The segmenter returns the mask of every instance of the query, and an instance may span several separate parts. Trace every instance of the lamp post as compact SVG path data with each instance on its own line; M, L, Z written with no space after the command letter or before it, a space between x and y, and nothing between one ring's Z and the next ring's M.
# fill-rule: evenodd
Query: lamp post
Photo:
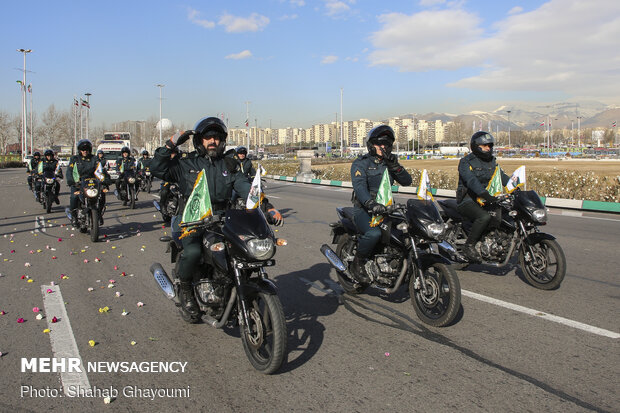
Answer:
M89 137L89 117L90 107L89 98L92 94L88 92L86 94L85 92L86 100L86 106L87 110L86 117L86 138L88 141Z
M511 110L507 110L508 118L508 146L510 149L511 143L511 128L510 119L510 115L512 111Z
M166 85L162 84L156 84L155 86L159 88L159 139L159 147L163 146L162 145L162 88Z
M33 51L30 49L22 49L24 48L15 50L23 54L23 78L21 88L22 86L22 146L22 162L25 158L25 152L27 151L26 120L27 122L26 107L26 54ZM33 151L32 145L30 149L30 155Z
M580 131L580 121L582 118L582 116L577 116L578 130L578 148L581 148Z

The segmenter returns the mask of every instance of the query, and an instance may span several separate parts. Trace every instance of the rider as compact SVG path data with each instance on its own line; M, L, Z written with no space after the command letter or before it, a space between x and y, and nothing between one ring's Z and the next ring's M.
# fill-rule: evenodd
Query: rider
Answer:
M250 183L238 169L238 162L232 155L235 151L224 152L228 134L226 126L222 120L216 117L205 117L197 122L194 129L172 137L161 147L156 150L151 166L151 172L157 177L165 181L178 183L180 191L184 199L188 198L192 191L198 175L201 170L205 171L213 212L222 213L228 206L231 199L233 189L246 198L250 189ZM182 238L183 252L179 262L180 299L183 309L190 314L195 315L200 311L195 299L191 281L194 270L200 260L204 230L197 230ZM171 155L174 149L188 140L192 134L195 151L184 158L178 157L171 161ZM282 225L282 215L271 205L267 217L274 223ZM179 231L178 222L181 218L177 216L173 221L174 230Z
M371 215L381 215L387 213L387 207L375 201L384 171L388 170L391 185L396 180L401 186L409 186L412 182L412 177L398 162L398 157L391 152L395 136L393 129L386 125L380 125L370 130L365 140L368 149L368 153L357 158L351 166L351 177L353 188L352 200L354 207L354 218L356 226L362 234L359 238L357 250L351 265L351 275L359 276L359 281L368 282L369 278L365 267L365 263L372 253L374 248L381 238L381 231L379 227L370 227Z
M33 184L32 180L34 175L38 169L38 165L41 160L41 155L39 151L34 151L32 159L29 160L27 164L27 172L28 176L27 180L28 184L30 190L33 190Z
M98 159L100 162L103 168L106 170L108 169L107 158L106 160L105 154L103 150L99 149L96 154Z
M62 169L61 171L60 165L57 159L55 158L53 150L47 149L44 153L44 158L39 165L38 172L41 175L47 172L52 172L56 176L61 179L63 178ZM60 184L58 180L56 180L54 190L55 196L54 200L56 204L59 204L59 199L58 197L60 189Z
M141 157L138 161L137 166L137 170L140 171L145 171L149 170L150 164L152 160L149 156L149 152L147 150L143 150L141 153Z
M256 172L252 164L251 160L246 157L248 152L247 147L241 146L236 149L237 157L239 159L240 169L243 174L251 181L255 177Z
M471 153L461 159L458 166L459 178L456 196L458 212L473 222L462 252L472 262L479 262L480 258L474 247L476 243L480 238L492 219L491 215L476 202L476 198L481 198L486 205L492 205L497 201L496 197L490 195L486 188L493 175L497 165L496 160L493 155L494 137L488 132L480 131L473 134L470 141ZM500 168L502 184L506 185L510 179Z
M120 201L122 199L121 190L121 185L123 181L125 171L135 168L135 159L131 156L129 147L125 146L121 149L121 157L117 159L116 164L116 170L118 173L118 177L115 183L116 187L117 196ZM123 205L127 205L127 201L123 200ZM129 195L127 193L127 198Z
M101 174L97 172L101 164L98 158L92 154L92 143L86 139L82 139L78 142L77 147L79 154L72 157L67 168L66 175L66 180L71 192L70 199L70 207L73 227L77 227L77 210L79 203L79 187L81 179L94 178L100 179L103 183L102 194L107 192L110 182L109 175L103 173L103 167L100 168ZM101 225L103 222L103 214L105 210L105 198L102 196L102 207L99 213Z
M160 202L161 208L166 208L167 202L171 191L170 187L171 183L166 181L162 181L160 188ZM171 161L177 157L182 158L187 157L187 153L182 151L178 148L171 149L171 153L170 155Z

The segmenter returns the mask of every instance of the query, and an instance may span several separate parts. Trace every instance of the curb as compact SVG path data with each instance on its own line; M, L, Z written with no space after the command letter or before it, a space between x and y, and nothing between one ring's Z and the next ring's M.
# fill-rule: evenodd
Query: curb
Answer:
M620 213L620 203L612 202L564 199L548 197L540 197L545 206L563 209L568 209L612 213ZM352 188L352 183L349 181L327 180L291 177L274 175L265 175L266 178L289 182L319 185L341 187ZM431 191L434 196L449 198L456 198L456 191L451 190L431 188ZM394 185L392 187L393 193L417 194L417 187L402 187Z

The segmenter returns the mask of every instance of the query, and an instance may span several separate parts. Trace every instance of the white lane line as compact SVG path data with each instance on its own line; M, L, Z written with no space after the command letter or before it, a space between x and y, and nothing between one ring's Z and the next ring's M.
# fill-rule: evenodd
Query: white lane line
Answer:
M620 334L615 332L603 329L579 322L539 311L497 299L489 297L466 290L461 290L462 295L481 301L537 317L578 329L594 334L615 339L620 338Z
M90 385L84 367L75 339L66 310L61 292L59 286L42 285L41 289L43 297L43 302L48 325L53 356L60 359L73 358L79 358L82 372L61 372L60 374L64 392L68 397L75 392L69 390L79 388L90 389ZM55 316L60 319L56 323L52 323L51 319ZM46 292L49 288L53 291L50 293Z
M46 232L45 221L45 217L43 216L37 216L35 219L35 228L34 232Z

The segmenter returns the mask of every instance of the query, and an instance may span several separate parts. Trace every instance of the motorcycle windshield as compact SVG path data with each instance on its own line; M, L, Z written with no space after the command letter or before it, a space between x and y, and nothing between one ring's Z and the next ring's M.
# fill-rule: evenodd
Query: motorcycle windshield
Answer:
M528 191L515 191L515 203L523 209L528 210L540 209L544 208L543 204L538 194L533 190Z
M226 211L223 229L224 234L228 237L237 237L241 235L262 239L272 237L272 232L261 210L259 208L242 210L230 209Z
M441 222L442 220L440 213L437 207L433 201L430 201L418 199L409 199L407 202L407 215L409 222Z

